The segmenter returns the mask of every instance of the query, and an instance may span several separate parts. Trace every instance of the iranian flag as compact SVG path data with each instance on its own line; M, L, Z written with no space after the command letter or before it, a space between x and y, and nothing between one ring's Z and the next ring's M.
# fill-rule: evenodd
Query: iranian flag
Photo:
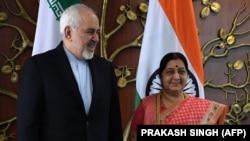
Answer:
M39 54L54 48L59 44L60 40L62 40L62 37L59 31L59 20L62 13L66 8L73 4L82 2L80 1L82 0L40 0L38 15L36 31L35 35L34 44L32 52L32 55Z
M184 91L189 94L198 97L204 98L204 92L203 85L204 79L202 57L200 45L197 30L194 13L192 0L149 0L149 4L148 11L140 55L136 81L136 90L135 107L137 107L141 99L148 95L157 93L162 89L160 81L158 74L158 69L161 58L166 54L170 52L179 52L185 55L188 60L189 70L189 76L187 84Z

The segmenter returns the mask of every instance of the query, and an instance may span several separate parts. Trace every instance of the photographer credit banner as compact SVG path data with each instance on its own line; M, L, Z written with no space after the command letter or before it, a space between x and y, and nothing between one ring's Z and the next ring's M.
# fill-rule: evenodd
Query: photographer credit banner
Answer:
M250 126L248 125L139 125L137 129L137 141L153 140L162 141L173 139L177 140L178 139L185 139L189 138L193 140L197 139L201 140L202 139L217 141L223 141L221 140L228 141L249 141L250 137Z

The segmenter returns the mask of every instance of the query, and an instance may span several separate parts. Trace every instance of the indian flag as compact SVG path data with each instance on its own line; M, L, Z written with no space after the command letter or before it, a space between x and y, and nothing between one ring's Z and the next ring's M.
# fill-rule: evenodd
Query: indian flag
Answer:
M32 55L39 54L54 48L59 44L60 40L62 40L62 37L59 31L59 20L62 13L66 8L73 4L82 2L80 1L82 0L40 0L38 15L36 31L35 35L34 44L32 52Z
M149 4L148 11L140 55L136 81L136 91L135 106L137 107L141 99L148 95L157 93L162 89L160 81L158 74L158 69L161 58L166 54L170 52L179 52L185 55L188 60L189 70L189 78L186 86L184 91L189 94L198 97L204 98L204 92L203 85L204 79L202 57L200 45L198 36L193 8L192 0L149 0Z

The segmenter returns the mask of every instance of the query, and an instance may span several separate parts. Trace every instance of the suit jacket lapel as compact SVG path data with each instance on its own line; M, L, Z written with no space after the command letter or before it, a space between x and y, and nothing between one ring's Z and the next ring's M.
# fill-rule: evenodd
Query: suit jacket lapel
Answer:
M97 97L96 90L98 90L98 86L96 86L96 82L99 80L95 80L98 78L96 78L96 74L95 63L94 65L95 61L95 56L92 58L94 59L88 60L88 62L90 69L92 80L92 85L93 89L92 96L92 100L90 106L89 112L90 114L91 110L95 104L96 102Z
M55 57L57 63L56 64L59 69L60 72L62 77L65 79L65 83L68 83L65 85L69 86L73 93L76 97L77 101L83 109L84 112L84 106L79 89L72 70L68 59L63 47L63 43L61 42L57 47L55 50L57 57Z

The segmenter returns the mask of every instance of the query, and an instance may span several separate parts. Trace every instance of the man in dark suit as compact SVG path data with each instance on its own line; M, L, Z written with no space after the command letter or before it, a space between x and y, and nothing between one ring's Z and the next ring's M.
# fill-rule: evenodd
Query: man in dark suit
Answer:
M31 57L26 61L22 72L17 101L17 129L19 141L122 141L122 129L118 94L117 83L112 63L94 54L95 49L99 39L99 21L97 16L93 10L82 4L75 4L66 9L63 13L60 20L60 31L63 37L63 41L54 49L44 53Z

